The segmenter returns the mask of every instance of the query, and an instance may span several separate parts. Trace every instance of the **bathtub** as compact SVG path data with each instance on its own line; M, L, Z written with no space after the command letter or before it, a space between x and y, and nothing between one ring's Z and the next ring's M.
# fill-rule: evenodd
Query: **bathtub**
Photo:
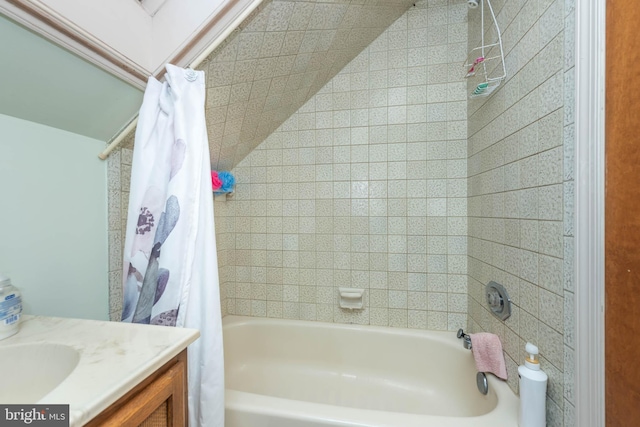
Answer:
M464 349L454 332L418 331L405 329L231 316L223 318L226 388L226 427L309 427L342 426L400 427L516 427L518 400L505 382L489 374L489 392L486 396L477 391L476 372L471 352Z

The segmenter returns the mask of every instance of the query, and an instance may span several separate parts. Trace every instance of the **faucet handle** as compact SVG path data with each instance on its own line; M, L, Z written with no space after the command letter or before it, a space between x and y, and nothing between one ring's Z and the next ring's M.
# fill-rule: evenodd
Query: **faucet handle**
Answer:
M469 335L465 333L463 329L462 328L458 330L457 334L457 338L462 339L463 339L463 347L466 349L471 349L472 347L471 339Z

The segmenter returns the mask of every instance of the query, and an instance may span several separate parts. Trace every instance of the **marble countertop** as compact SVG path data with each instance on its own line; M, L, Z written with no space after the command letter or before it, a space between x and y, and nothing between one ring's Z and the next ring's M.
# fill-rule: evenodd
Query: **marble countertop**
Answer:
M178 354L199 337L199 330L102 321L34 316L24 316L18 333L12 337L0 341L0 347L17 344L48 343L65 345L73 348L80 353L80 359L75 369L60 385L36 403L57 404L70 404L70 426L82 426L99 414L148 376Z

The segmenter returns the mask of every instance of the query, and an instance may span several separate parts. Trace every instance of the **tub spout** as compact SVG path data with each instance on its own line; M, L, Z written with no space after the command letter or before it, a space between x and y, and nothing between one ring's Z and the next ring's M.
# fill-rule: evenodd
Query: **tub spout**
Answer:
M470 350L472 347L471 339L469 335L464 332L462 328L458 330L457 334L457 338L462 339L463 339L463 347Z

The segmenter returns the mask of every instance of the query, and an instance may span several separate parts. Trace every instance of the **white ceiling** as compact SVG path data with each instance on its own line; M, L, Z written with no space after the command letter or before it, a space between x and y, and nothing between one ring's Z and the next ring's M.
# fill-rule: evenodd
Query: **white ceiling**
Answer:
M153 17L166 1L167 0L133 0L137 3L140 4L143 9L151 16Z

